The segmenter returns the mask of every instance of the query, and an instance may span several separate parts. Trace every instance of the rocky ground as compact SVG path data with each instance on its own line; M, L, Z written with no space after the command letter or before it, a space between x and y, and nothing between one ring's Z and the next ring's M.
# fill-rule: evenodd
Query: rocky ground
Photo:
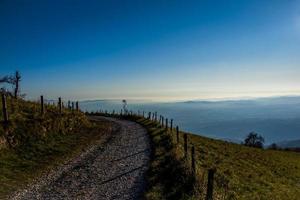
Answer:
M34 184L27 189L16 193L11 199L102 199L140 199L145 189L145 172L147 171L150 158L150 145L148 136L146 130L141 126L133 122L108 118L104 118L115 122L117 128L105 144L96 144L71 161L44 176ZM94 117L95 120L103 120L103 117Z

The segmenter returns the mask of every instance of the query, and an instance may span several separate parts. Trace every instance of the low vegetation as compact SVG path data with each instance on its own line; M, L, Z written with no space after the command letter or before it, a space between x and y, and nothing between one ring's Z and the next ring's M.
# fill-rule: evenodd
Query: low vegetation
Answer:
M177 152L175 147L171 141L172 139L168 133L167 135L165 129L148 120L140 119L137 121L146 127L150 135L152 143L153 150L152 161L147 176L149 188L145 195L145 199L192 199L196 197L194 187L196 181L184 158L177 157Z
M4 198L8 195L32 182L36 178L40 176L46 171L58 165L79 153L88 145L95 141L104 139L104 134L108 134L111 126L110 122L103 122L99 124L89 121L83 113L74 110L64 109L61 114L56 105L46 105L44 114L40 114L40 105L37 103L25 101L19 98L8 96L7 101L9 116L9 124L5 130L1 123L0 130L0 138L1 142L0 147L0 199ZM2 108L0 108L0 118L3 119L2 112Z
M244 145L249 147L262 148L263 148L264 143L265 141L263 137L254 132L250 132L244 141Z
M231 194L231 196L237 199L297 199L300 195L300 153L286 152L253 148L221 141L210 139L194 135L190 135L189 140L195 146L198 163L197 166L202 169L206 169L210 167L215 167L217 170L217 174L222 175L226 178L228 190Z
M300 155L299 153L249 147L242 145L221 141L187 133L188 137L188 155L186 159L184 158L183 145L183 136L184 132L179 132L179 143L177 143L176 130L168 131L168 132L157 123L140 117L130 117L145 126L148 130L152 139L154 152L148 176L149 187L146 195L146 199L205 199L206 194L207 176L208 169L215 169L214 190L214 199L269 199L278 200L285 199L294 200L299 199L300 193ZM195 149L196 165L196 175L192 178L191 167L190 150L193 145Z
M205 199L207 192L207 171L215 169L213 199L267 199L283 199L296 200L300 195L300 153L268 149L256 148L208 138L179 131L179 141L177 141L176 130L167 129L155 121L132 115L124 118L133 120L143 125L148 131L151 137L153 152L149 171L147 175L148 188L145 194L145 199ZM80 151L88 144L103 137L98 132L104 132L112 126L105 121L100 125L90 122L81 112L65 109L61 115L55 105L47 105L45 115L40 114L39 104L25 101L11 97L8 101L10 122L8 131L0 128L1 145L0 154L0 198L24 186L40 175L46 170L63 162L66 158L71 157ZM191 147L195 148L196 168L194 172L191 167ZM186 157L183 148L183 134L187 134L188 146L188 153ZM97 115L102 113L92 113ZM118 115L111 115L117 117Z

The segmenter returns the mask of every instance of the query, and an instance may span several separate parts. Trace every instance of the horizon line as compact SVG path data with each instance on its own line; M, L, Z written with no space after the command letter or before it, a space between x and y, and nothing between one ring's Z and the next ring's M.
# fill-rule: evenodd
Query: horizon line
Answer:
M155 103L166 103L170 102L174 103L179 102L177 103L183 102L187 102L196 101L194 102L201 101L215 102L224 101L231 101L248 100L252 100L263 99L267 98L270 99L275 98L294 97L300 97L300 94L296 94L294 95L281 95L263 96L259 96L255 97L251 96L231 97L217 98L206 98L200 99L202 98L193 99L191 98L189 99L163 100L146 99L140 98L108 98L90 99L86 99L78 101L80 102L85 102L104 101L120 101L124 99L127 101L150 102Z

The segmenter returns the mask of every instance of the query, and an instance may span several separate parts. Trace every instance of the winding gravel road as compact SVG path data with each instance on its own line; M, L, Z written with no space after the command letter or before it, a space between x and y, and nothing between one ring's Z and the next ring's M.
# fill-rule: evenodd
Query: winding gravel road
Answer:
M93 117L94 120L109 120L115 123L119 128L115 130L111 137L105 145L95 145L90 148L72 161L49 174L28 189L18 193L11 199L99 199L103 200L108 199L141 199L145 188L145 172L147 171L150 158L150 148L149 139L146 131L143 127L136 123L128 121L101 117Z

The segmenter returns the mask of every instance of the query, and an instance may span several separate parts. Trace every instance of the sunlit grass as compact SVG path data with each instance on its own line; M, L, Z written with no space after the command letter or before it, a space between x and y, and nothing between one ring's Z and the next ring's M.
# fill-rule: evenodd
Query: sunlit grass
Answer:
M176 186L187 183L178 179L176 183L164 182L162 179L170 178L172 181L175 174L169 173L171 166L159 164L169 155L181 165L186 167L181 168L181 174L189 174L190 168L190 152L192 145L196 148L196 171L195 180L193 187L189 186L189 192L181 191L185 195L181 196L177 196L173 199L204 199L206 194L207 171L212 168L216 169L214 184L214 199L279 199L277 200L285 199L296 200L300 197L300 153L283 151L260 149L208 138L192 134L188 134L188 158L183 160L184 155L183 148L183 132L180 132L180 143L177 145L176 136L176 131L174 130L167 133L159 127L157 123L150 122L150 120L134 119L145 126L150 132L154 148L151 170L157 173L149 173L149 188L146 196L149 199L172 199L167 195L171 195L163 188L172 186L176 194L180 193L181 188ZM162 143L163 137L170 137L167 143ZM151 181L156 178L160 179L155 182ZM173 150L167 150L171 145ZM173 167L178 169L178 165L173 165ZM158 172L167 172L163 175Z
M3 199L13 192L24 187L47 171L71 158L81 152L83 148L96 141L102 140L104 135L110 133L111 122L94 123L89 121L86 116L82 113L74 111L64 110L62 114L58 113L56 106L46 106L46 112L42 117L39 111L39 104L20 100L17 101L13 100L8 105L10 122L8 127L9 132L14 138L11 146L7 144L6 137L3 127L0 128L0 135L2 143L0 150L0 199Z

